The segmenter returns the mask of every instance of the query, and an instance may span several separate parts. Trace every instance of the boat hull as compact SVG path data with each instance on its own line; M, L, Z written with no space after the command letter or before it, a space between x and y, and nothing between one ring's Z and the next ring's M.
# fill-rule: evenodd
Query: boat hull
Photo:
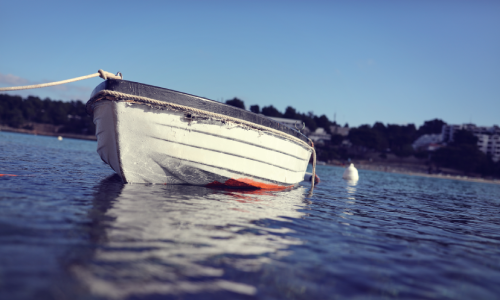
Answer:
M98 152L102 160L111 166L115 172L119 174L125 183L185 184L210 186L277 189L291 187L303 180L312 150L307 145L266 130L258 130L219 119L190 114L183 111L163 109L149 105L124 101L101 100L92 104L98 144Z

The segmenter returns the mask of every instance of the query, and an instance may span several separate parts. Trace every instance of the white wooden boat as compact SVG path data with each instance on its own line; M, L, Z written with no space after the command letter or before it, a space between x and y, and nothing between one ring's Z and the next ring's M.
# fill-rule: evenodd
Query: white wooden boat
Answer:
M87 105L88 113L93 115L98 143L97 151L103 161L119 174L125 183L188 184L194 185L276 189L281 189L294 186L304 179L305 172L312 153L314 149L308 143L308 139L299 132L263 116L215 101L171 90L123 80L108 79L95 88Z

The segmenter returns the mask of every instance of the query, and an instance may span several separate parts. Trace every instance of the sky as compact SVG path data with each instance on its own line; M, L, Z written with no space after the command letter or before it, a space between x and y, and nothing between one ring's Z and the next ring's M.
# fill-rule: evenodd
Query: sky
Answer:
M0 1L0 87L23 85L63 80L95 73L99 68L113 73L122 72L124 79L180 91L220 101L237 97L243 100L248 110L250 105L273 106L283 112L288 105L300 112L312 112L351 127L378 122L386 124L414 124L418 127L425 121L437 118L451 124L473 123L483 126L500 125L500 1L423 0L415 1L314 1L273 0L243 1L239 0L227 1L18 1ZM75 100L88 101L91 92L103 79L95 78L56 87L8 93L25 97L29 95L66 101Z

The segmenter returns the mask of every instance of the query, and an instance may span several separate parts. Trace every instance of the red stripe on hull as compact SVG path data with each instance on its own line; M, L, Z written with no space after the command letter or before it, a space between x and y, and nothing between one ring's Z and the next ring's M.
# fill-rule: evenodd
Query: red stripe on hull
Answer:
M264 189L271 190L281 190L293 187L293 185L283 186L275 184L271 184L259 182L248 178L241 178L237 179L229 179L222 183L215 181L206 185L208 187L220 187L243 188Z

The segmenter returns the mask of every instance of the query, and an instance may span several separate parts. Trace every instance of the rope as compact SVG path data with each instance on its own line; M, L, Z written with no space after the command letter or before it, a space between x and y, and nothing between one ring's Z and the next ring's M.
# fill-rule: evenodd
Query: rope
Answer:
M100 70L96 73L85 76L75 78L66 80L48 83L33 85L24 86L10 87L0 88L0 91L10 91L30 89L40 88L58 85L64 84L77 81L88 79L95 77L100 77L104 79L105 80L109 78L112 79L122 79L123 77L121 73L119 72L115 75L111 73L101 70Z
M254 123L240 119L224 115L190 107L182 105L161 101L145 97L127 94L119 92L106 90L102 90L91 98L87 103L87 113L92 114L91 105L101 100L120 101L120 100L124 101L129 100L145 103L158 106L169 107L176 109L187 111L191 111L201 115L207 115L218 119L231 121L231 122L244 125L253 128L264 131L272 132L274 134L281 136L298 143L304 145L309 149L311 149L313 157L313 172L311 192L314 189L316 172L316 154L313 141L309 139L311 145L302 140L290 135L284 133L278 130ZM105 97L110 95L114 99L107 98Z
M313 165L312 172L311 189L310 193L311 195L313 190L314 190L316 174L316 153L314 148L314 144L312 140L310 139L308 140L311 142L311 146L313 157Z

